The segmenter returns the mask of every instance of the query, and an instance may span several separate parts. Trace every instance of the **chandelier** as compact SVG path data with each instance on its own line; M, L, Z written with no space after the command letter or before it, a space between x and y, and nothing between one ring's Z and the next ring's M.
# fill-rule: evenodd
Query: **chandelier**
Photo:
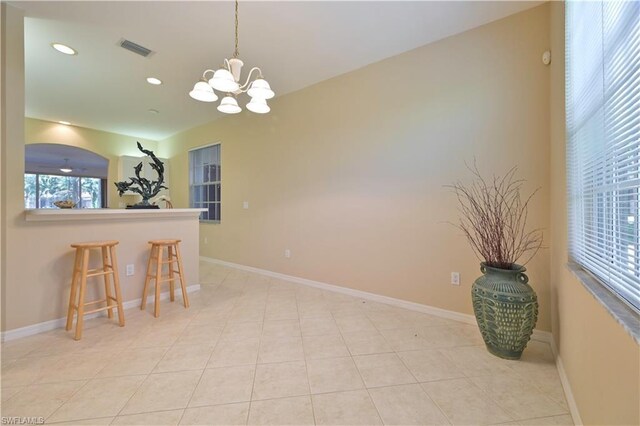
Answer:
M275 93L271 89L269 83L263 78L262 71L257 66L251 69L244 84L240 85L241 70L244 63L239 59L238 40L238 0L235 0L235 49L232 59L224 59L224 67L217 70L205 69L201 80L197 82L189 93L192 98L204 102L214 102L219 99L214 90L225 94L218 107L218 111L229 114L241 113L242 109L238 104L237 96L246 92L251 100L246 106L249 111L261 114L267 113L271 110L266 101L274 97ZM207 74L211 74L211 78L207 80Z

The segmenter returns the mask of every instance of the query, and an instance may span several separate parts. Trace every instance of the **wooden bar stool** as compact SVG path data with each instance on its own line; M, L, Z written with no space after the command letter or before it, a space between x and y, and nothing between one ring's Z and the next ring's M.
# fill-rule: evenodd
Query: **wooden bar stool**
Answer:
M153 278L155 281L155 297L154 316L159 317L160 293L160 284L164 282L169 282L170 298L172 302L175 300L174 290L176 277L179 278L182 292L184 307L188 309L189 305L183 271L183 266L179 248L180 239L168 239L166 240L152 240L148 243L152 245L148 262L141 306L141 310L145 309L150 282ZM164 264L168 264L168 275L162 275L162 269ZM163 253L165 246L167 249L167 255L166 260L163 260Z
M117 307L119 323L121 327L125 325L124 316L115 248L119 241L103 241L99 242L87 242L71 244L71 247L76 249L66 327L67 332L72 328L74 311L78 312L75 336L75 340L80 340L82 336L84 315L96 312L107 310L109 319L113 318L113 309ZM85 302L87 278L95 276L103 276L106 296L102 299ZM88 270L90 254L92 249L101 249L102 267ZM97 304L106 302L107 306L85 311L85 306ZM115 292L115 297L112 296L110 285L110 277L113 277L113 285Z

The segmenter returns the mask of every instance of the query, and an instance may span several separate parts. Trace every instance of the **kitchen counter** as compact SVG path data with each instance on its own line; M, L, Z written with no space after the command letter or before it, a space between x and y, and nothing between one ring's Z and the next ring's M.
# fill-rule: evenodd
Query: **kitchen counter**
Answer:
M179 218L198 217L200 213L207 209L193 209L190 208L186 209L31 209L25 210L25 220L29 222L38 221L76 221L97 220L101 221L108 220L146 220Z
M148 241L158 239L180 239L185 278L188 292L199 290L199 215L202 209L35 209L23 211L17 218L15 226L19 227L21 238L10 240L9 250L29 254L22 260L24 267L8 269L6 281L14 284L6 288L5 300L11 300L2 308L9 321L5 322L2 339L9 340L64 326L75 254L71 244L79 242L111 240L119 241L116 250L119 268L120 283L125 307L139 308L141 300L150 250ZM100 278L91 278L87 288L87 300L103 298L104 285ZM93 252L90 259L91 268L101 266L100 251ZM136 325L128 320L130 312L125 312L128 327ZM170 285L164 282L161 292L166 293Z

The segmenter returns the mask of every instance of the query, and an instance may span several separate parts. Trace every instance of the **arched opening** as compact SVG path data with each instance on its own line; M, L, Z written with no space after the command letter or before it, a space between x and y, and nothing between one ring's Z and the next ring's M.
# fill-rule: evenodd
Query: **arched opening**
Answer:
M58 144L39 143L26 145L25 151L24 200L25 208L106 208L108 166L109 160L88 150L71 146Z

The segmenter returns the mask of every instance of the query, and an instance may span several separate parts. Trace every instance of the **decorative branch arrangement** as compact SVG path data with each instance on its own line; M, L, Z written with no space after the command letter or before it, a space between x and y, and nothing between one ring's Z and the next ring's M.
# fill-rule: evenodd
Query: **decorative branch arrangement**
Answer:
M153 198L163 189L168 189L164 184L164 167L163 162L159 160L151 150L144 149L141 144L137 142L138 149L143 153L149 156L153 162L149 164L154 171L158 174L158 180L152 181L140 176L144 164L141 162L134 168L135 176L130 178L130 181L115 182L120 197L127 191L131 191L141 195L142 199L141 205L149 205L149 199Z
M527 230L528 206L537 189L526 198L522 199L520 194L524 180L514 178L518 167L513 167L502 177L494 176L492 180L485 179L480 173L474 160L473 167L467 166L474 176L474 181L470 184L464 184L460 181L447 186L457 197L461 216L457 224L453 224L463 232L477 256L484 260L487 266L503 269L512 269L517 260L526 255L526 259L522 264L528 263L542 246L543 237L541 229Z

